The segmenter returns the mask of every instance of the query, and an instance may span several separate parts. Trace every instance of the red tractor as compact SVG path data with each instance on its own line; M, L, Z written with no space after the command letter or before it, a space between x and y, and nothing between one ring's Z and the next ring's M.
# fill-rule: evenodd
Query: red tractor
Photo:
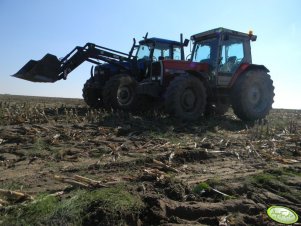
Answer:
M159 99L164 102L166 112L180 119L187 120L194 120L207 113L213 111L217 114L224 114L231 105L234 112L241 120L252 121L263 118L269 113L273 103L274 91L273 82L268 74L269 70L263 65L252 64L251 50L250 41L255 41L257 37L250 32L249 34L235 31L223 28L218 28L190 36L194 43L190 59L189 61L162 59L152 63L148 71L148 79L139 83L136 89L136 95L141 96L148 96Z

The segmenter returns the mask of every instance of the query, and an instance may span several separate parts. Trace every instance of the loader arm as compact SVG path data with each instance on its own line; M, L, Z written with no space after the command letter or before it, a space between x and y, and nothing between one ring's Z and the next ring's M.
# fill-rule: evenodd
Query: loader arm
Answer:
M128 71L133 70L136 66L131 67L127 67L121 62L129 62L133 64L136 62L136 58L131 55L114 50L104 47L96 45L92 43L88 43L81 47L77 46L69 53L63 58L59 59L55 56L51 54L46 54L41 60L37 61L31 60L20 69L17 73L11 76L34 82L54 82L61 79L66 79L68 74L70 73L80 65L86 61L96 64L102 64L97 61L107 62Z

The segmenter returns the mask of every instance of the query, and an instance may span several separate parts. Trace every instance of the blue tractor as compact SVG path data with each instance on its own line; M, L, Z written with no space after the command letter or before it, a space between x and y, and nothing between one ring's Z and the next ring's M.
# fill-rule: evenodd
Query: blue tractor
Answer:
M132 110L133 106L137 104L137 99L135 93L137 84L145 79L152 73L150 65L154 62L159 62L165 59L184 60L184 47L188 45L189 40L185 39L185 42L181 34L180 42L158 38L148 38L147 33L143 40L141 40L137 46L135 39L131 48L129 54L121 52L91 43L88 43L82 47L77 46L69 53L64 57L59 59L55 56L51 54L46 54L40 61L31 60L20 69L17 73L12 76L34 82L48 82L52 83L62 79L66 79L69 73L86 61L97 65L91 68L91 76L84 85L83 90L83 97L88 106L95 108L108 108L128 110Z

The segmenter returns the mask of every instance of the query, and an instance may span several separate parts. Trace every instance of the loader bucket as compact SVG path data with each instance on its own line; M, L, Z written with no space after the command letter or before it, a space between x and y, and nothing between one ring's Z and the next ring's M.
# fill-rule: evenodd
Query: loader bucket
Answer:
M52 83L58 80L60 71L61 63L56 56L55 56L51 54L46 54L40 61L31 60L20 69L16 74L12 75L14 77L34 82L47 82Z

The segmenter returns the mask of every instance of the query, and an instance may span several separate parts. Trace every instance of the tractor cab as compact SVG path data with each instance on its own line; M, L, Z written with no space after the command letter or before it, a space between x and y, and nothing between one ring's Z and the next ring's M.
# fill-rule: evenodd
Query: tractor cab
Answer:
M156 61L165 59L180 60L184 60L183 47L188 45L188 40L184 43L179 42L165 39L157 38L147 38L139 42L139 46L137 51L137 55L136 55L138 60L143 60Z
M192 62L205 63L209 65L209 74L212 85L217 86L228 86L233 76L238 69L243 64L252 64L250 41L255 41L257 37L250 32L248 34L227 29L223 28L219 28L204 32L191 36L191 38L194 42L191 60Z
M142 39L136 47L137 50L136 55L139 71L140 69L140 78L144 79L148 77L152 71L152 63L159 64L159 61L164 60L184 60L184 47L188 46L189 40L187 39L182 43L182 34L180 42L176 41L158 38L147 38L147 34L143 41Z

